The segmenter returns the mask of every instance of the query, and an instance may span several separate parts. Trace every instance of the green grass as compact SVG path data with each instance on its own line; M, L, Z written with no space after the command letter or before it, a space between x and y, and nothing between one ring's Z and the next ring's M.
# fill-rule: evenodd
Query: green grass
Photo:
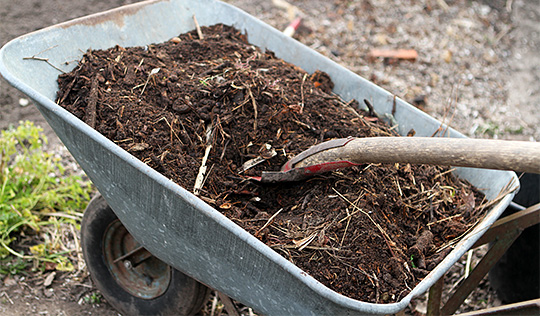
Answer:
M32 264L34 268L43 269L69 270L73 269L72 257L76 250L66 242L66 230L71 239L76 238L75 233L80 227L81 214L89 200L92 188L89 181L85 181L78 175L69 174L61 164L59 157L42 149L47 140L41 129L30 122L21 122L19 126L1 131L0 142L0 274L19 273Z
M488 122L486 123L480 127L477 133L481 135L487 135L491 137L493 137L496 135L505 135L503 134L519 135L523 134L524 130L524 126L504 127L504 128L497 124L493 122Z
M84 301L89 304L100 304L102 301L102 296L101 294L97 292L94 292L84 297Z

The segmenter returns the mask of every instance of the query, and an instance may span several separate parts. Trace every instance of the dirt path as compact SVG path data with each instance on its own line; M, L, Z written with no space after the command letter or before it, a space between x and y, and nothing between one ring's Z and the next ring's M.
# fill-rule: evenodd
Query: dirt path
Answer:
M519 43L514 46L510 60L510 70L513 74L508 82L509 98L508 105L518 109L519 116L527 126L536 126L537 132L534 136L536 141L539 141L538 129L540 118L540 53L540 6L538 2L530 1L519 1L515 3L513 19L516 24L516 39ZM523 137L528 140L531 138Z
M450 8L445 12L436 6L439 1L426 1L432 8L417 1L407 2L407 7L397 3L373 0L360 2L326 1L297 1L293 3L304 13L304 27L296 34L299 40L385 88L411 101L418 100L428 113L440 119L445 118L450 104L457 111L451 124L469 136L540 140L540 88L538 84L540 76L540 5L537 1L457 1L446 0ZM81 298L92 289L87 279L74 283L58 277L51 290L29 286L31 280L6 278L0 280L0 315L117 315L108 305L85 303ZM138 1L108 0L96 0L81 2L62 0L39 1L35 0L4 1L0 7L0 46L20 35L63 21ZM23 106L26 98L0 78L0 129L27 118L44 127L51 143L59 143L57 138L33 105ZM291 9L274 5L279 1L265 1L231 0L228 1L281 30L288 24ZM421 53L418 63L387 64L383 62L370 63L364 58L368 48L374 45L400 48L411 45ZM468 301L471 308L486 306L474 301ZM450 22L442 27L440 21ZM482 292L489 286L483 283ZM421 31L426 26L428 33ZM445 38L453 39L444 43ZM486 298L477 294L478 299Z

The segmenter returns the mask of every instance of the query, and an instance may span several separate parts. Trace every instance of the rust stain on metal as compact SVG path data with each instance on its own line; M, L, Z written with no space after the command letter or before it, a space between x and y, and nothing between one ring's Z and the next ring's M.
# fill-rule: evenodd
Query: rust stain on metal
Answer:
M155 3L168 1L170 0L151 0L142 2L129 5L94 14L79 18L59 24L57 26L65 29L77 25L82 25L93 26L101 24L108 22L114 22L117 26L122 27L124 26L124 19L128 16L134 15L139 11L149 5L155 4Z

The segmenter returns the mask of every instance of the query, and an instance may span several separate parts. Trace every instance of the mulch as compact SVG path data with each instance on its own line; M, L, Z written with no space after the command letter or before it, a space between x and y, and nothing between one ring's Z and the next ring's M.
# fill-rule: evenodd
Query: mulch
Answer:
M399 136L372 111L361 111L357 99L347 102L331 92L334 85L328 75L319 71L311 74L249 44L245 35L225 24L202 28L203 39L194 31L180 35L164 43L126 48L117 46L106 50L88 50L72 72L59 76L57 102L89 125L148 165L188 190L195 192L199 197L329 288L355 299L377 303L398 302L445 257L454 242L484 215L483 196L468 183L453 176L448 167L402 164L367 164L332 172L294 183L266 184L248 179L265 171L278 171L287 160L311 146L330 139L348 137ZM201 187L195 185L203 161L206 170Z

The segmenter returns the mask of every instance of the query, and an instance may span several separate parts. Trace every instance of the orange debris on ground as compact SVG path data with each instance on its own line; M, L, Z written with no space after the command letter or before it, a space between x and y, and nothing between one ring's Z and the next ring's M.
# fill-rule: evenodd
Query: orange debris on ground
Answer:
M415 61L418 57L418 52L413 49L372 49L368 54L369 58L374 59L378 58L393 59L406 60Z

